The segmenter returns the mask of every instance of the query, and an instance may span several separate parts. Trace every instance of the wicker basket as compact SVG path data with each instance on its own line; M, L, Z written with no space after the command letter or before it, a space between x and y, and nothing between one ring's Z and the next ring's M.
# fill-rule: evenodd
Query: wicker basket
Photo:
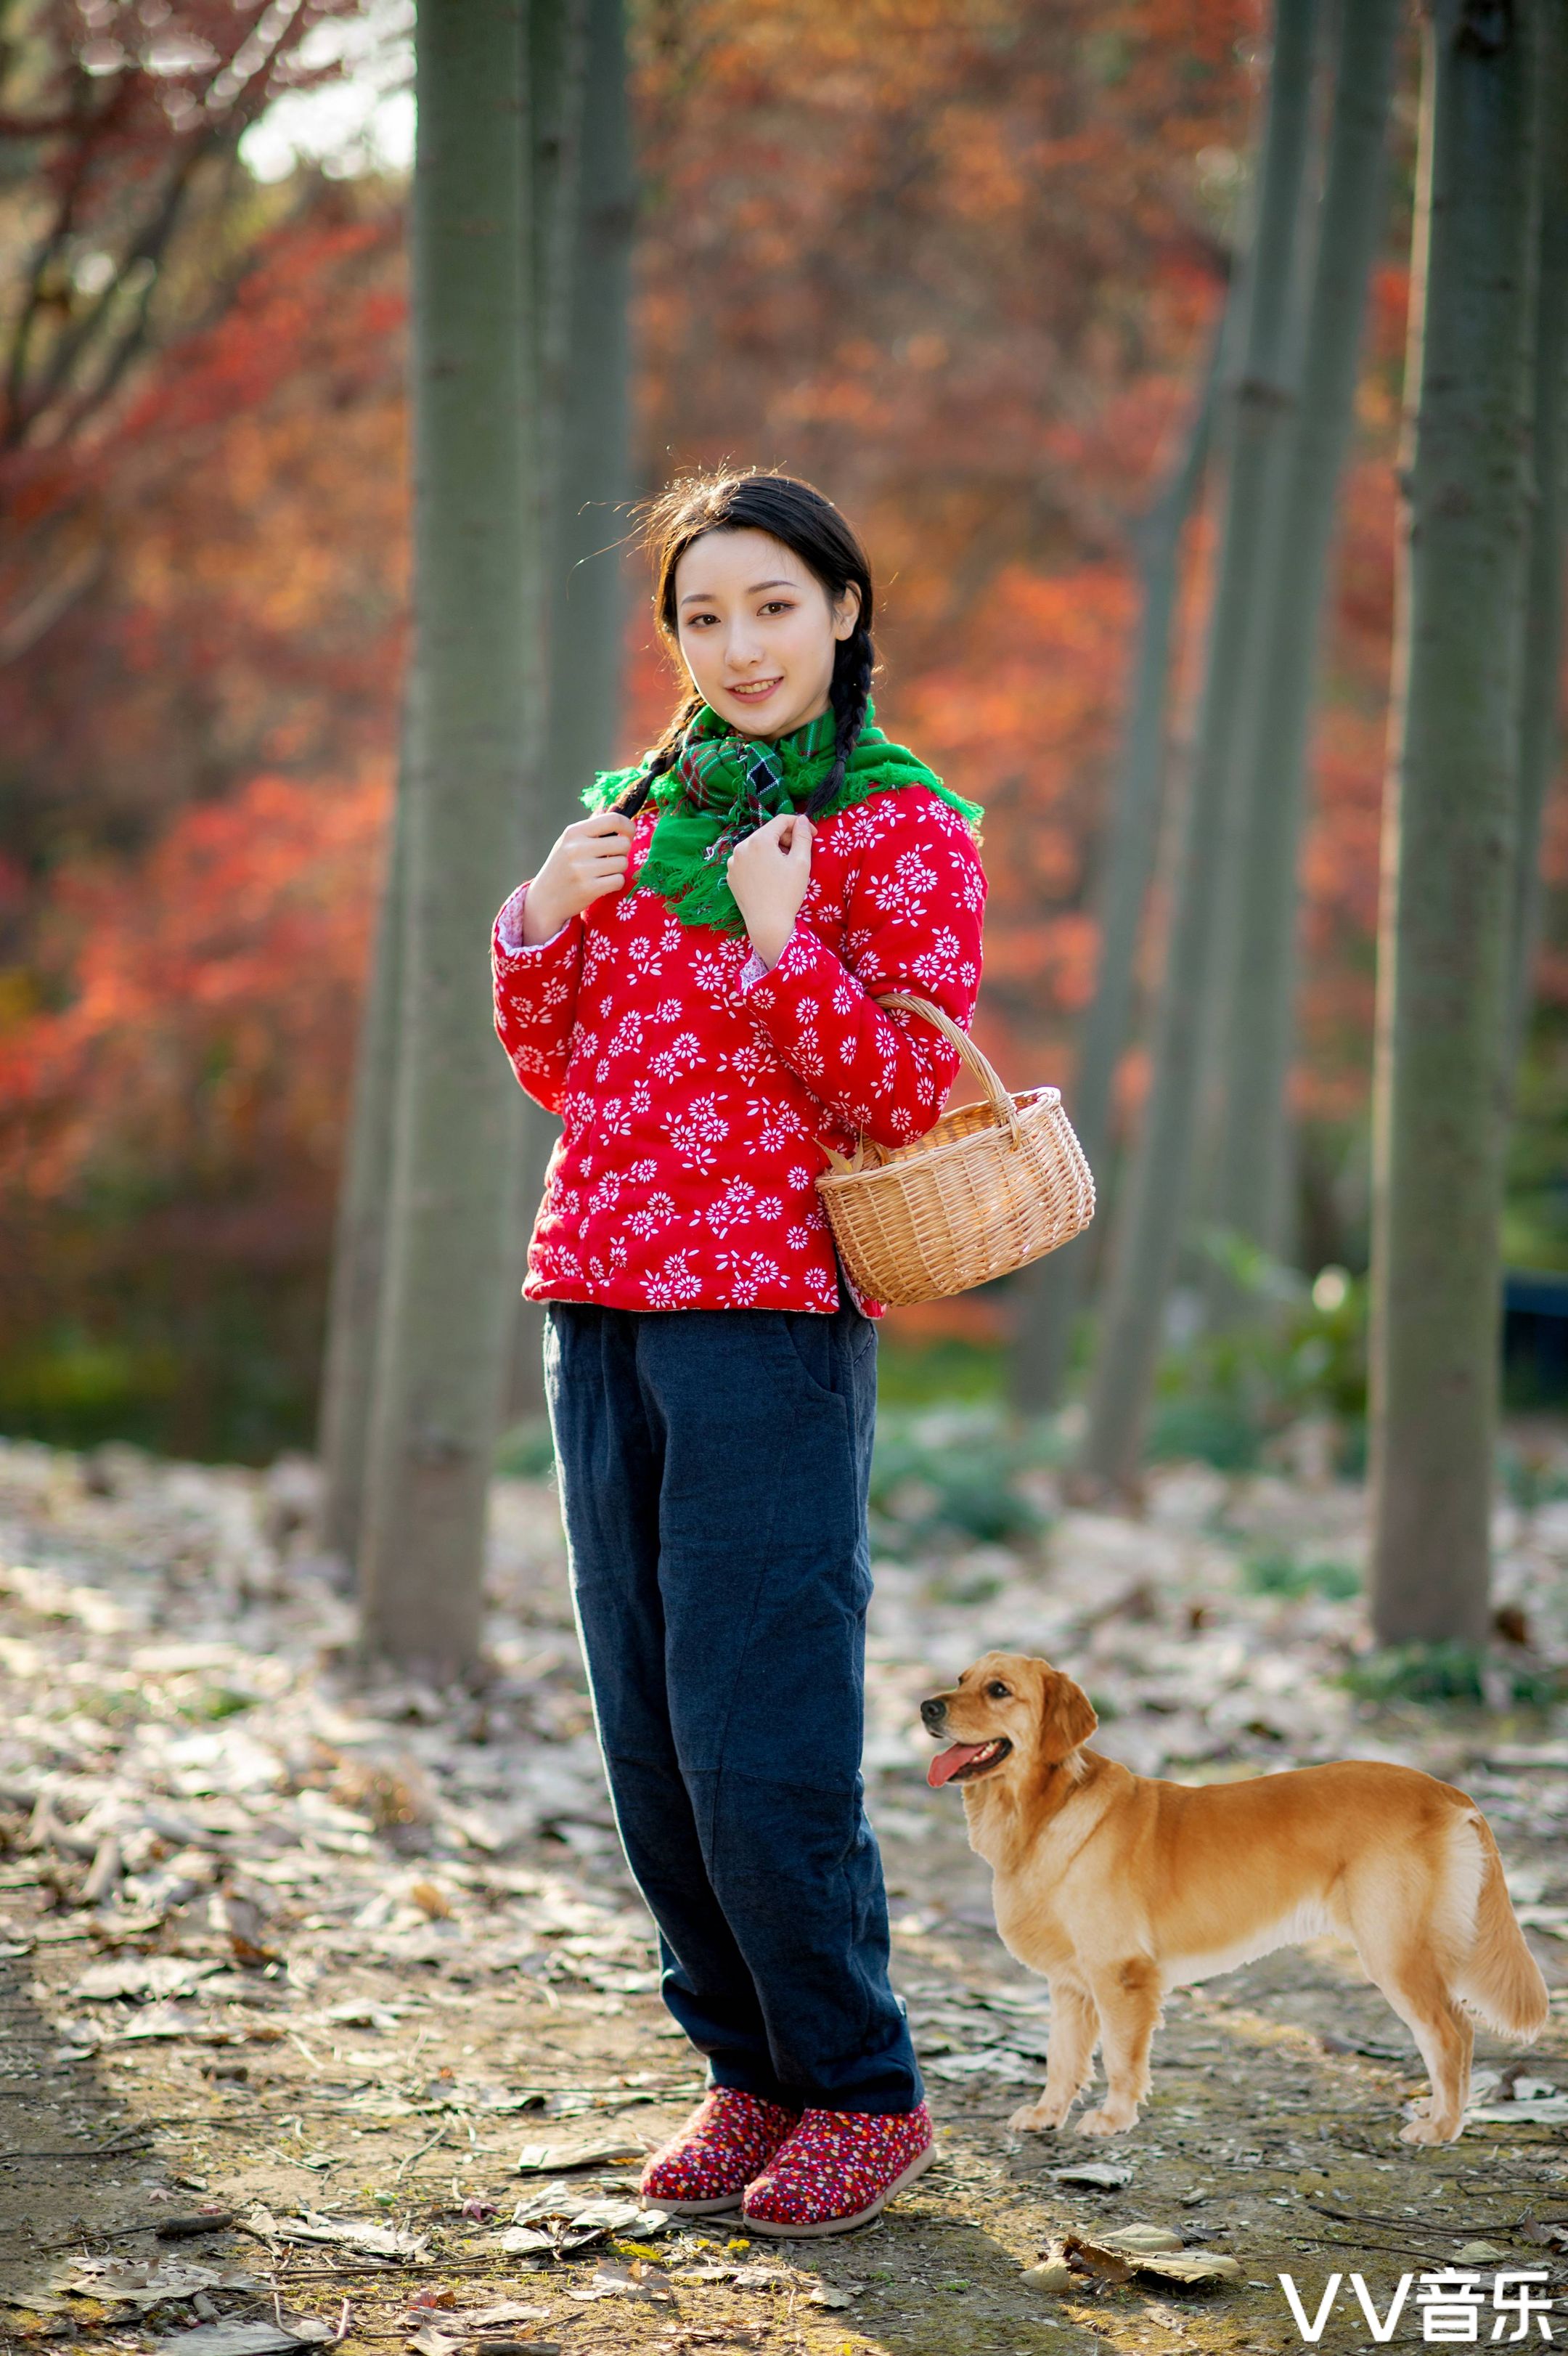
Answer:
M1055 1087L1040 1087L1013 1098L985 1055L942 1009L910 992L882 992L876 1002L924 1014L946 1035L986 1087L987 1101L965 1104L944 1115L926 1135L897 1148L883 1148L861 1132L853 1160L823 1144L833 1167L816 1181L845 1269L864 1296L885 1305L904 1305L954 1295L1022 1266L1070 1240L1088 1225L1095 1206L1093 1177Z

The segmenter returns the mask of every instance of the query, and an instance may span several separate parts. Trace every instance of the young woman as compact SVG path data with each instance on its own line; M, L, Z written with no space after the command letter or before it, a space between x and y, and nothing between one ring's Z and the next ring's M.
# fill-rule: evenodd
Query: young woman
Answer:
M831 2233L869 2219L932 2158L932 2126L902 2008L892 1992L880 1858L862 1808L863 1644L870 1582L866 1507L875 1413L878 1304L844 1280L813 1181L860 1130L892 1147L935 1123L961 1059L931 1022L876 1006L876 988L917 991L967 1028L980 981L985 876L976 848L982 814L873 724L873 584L859 540L824 496L791 477L752 472L677 484L652 510L657 622L692 686L660 744L633 769L600 776L536 873L504 904L492 939L497 1030L523 1087L563 1120L529 1247L524 1297L546 1301L545 1372L576 1612L617 1823L630 1868L659 1929L665 2003L709 2064L707 2100L644 2171L645 2196L683 2214L737 2209L757 2233Z

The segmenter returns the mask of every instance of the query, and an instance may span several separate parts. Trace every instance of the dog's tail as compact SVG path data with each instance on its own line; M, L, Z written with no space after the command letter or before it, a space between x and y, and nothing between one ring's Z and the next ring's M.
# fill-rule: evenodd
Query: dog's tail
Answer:
M1548 1992L1541 1974L1524 1940L1508 1892L1501 1859L1489 1826L1478 1810L1470 1809L1460 1818L1455 1832L1467 1850L1472 1838L1478 1842L1480 1872L1470 1948L1455 1976L1455 1991L1499 2033L1527 2042L1545 2025L1549 2011Z

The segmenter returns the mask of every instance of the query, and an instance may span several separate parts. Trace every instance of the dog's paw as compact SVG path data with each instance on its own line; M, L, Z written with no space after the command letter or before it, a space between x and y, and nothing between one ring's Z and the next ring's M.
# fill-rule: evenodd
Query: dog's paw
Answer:
M1064 2122L1069 2105L1056 2104L1048 2105L1043 2101L1031 2104L1023 2104L1008 2117L1008 2126L1010 2130L1029 2132L1047 2132L1060 2128Z
M1415 2145L1428 2145L1456 2140L1462 2132L1463 2119L1461 2115L1449 2123L1441 2118L1429 2115L1417 2115L1400 2130L1400 2140Z
M1137 2110L1136 2105L1114 2107L1108 2104L1085 2112L1075 2123L1075 2131L1080 2134L1096 2136L1105 2136L1125 2131L1136 2123Z

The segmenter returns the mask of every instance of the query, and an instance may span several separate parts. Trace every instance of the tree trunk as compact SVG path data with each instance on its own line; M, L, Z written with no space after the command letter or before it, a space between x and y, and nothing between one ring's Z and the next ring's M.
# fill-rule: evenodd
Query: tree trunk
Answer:
M1339 482L1352 423L1367 286L1381 232L1386 129L1397 54L1403 0L1355 0L1341 9L1329 149L1296 423L1282 475L1261 637L1246 706L1238 798L1241 832L1235 904L1221 936L1228 952L1220 997L1221 1117L1211 1208L1219 1226L1279 1256L1287 1237L1288 1087L1294 1031L1298 865L1307 746Z
M625 530L623 509L631 493L629 296L636 191L631 147L622 0L589 0L577 241L571 262L560 455L560 492L552 570L550 680L548 782L567 819L581 813L581 790L595 772L612 765L617 750L624 602L620 545Z
M1533 72L1540 0L1499 10L1473 0L1436 0L1426 26L1406 399L1413 405L1402 548L1392 770L1385 818L1375 1080L1371 1387L1372 1616L1380 1641L1479 1640L1488 1628L1489 1524L1499 1371L1499 1242L1508 1095L1505 1065L1530 469L1528 439L1540 200Z
M1541 918L1541 839L1543 812L1561 759L1563 605L1564 469L1568 463L1568 25L1561 4L1544 5L1541 11L1541 205L1534 384L1535 505L1531 520L1521 697L1518 844L1511 936L1514 948L1508 1059L1509 1074L1515 1073L1530 1020Z
M475 1655L480 1629L486 1499L514 1294L507 1280L516 1224L522 1096L495 1042L485 943L507 880L519 874L540 720L538 434L526 8L517 0L471 0L461 9L425 0L416 26L418 127L411 222L415 631L409 726L408 883L395 1165L362 1551L365 1647L439 1677L459 1672Z
M404 916L405 763L400 766L360 1031L344 1171L339 1188L320 1400L318 1452L323 1482L317 1536L322 1547L351 1569L358 1561L365 1495L366 1450L376 1361L391 1168L397 1078L401 939Z
M1285 378L1296 238L1310 121L1314 0L1277 0L1256 232L1251 261L1243 376L1230 394L1224 519L1194 762L1177 859L1168 947L1153 1044L1150 1097L1112 1237L1110 1265L1083 1460L1084 1470L1100 1481L1125 1486L1136 1471L1189 1189L1201 1053L1201 1016L1211 988L1216 884L1247 669L1261 591L1269 477L1291 391Z
M1131 1034L1137 945L1155 857L1167 760L1174 652L1172 643L1183 541L1203 476L1211 437L1221 337L1219 333L1181 458L1135 533L1143 598L1119 782L1109 819L1096 898L1098 952L1094 993L1083 1022L1071 1110L1075 1129L1106 1201L1114 1081ZM1012 1384L1015 1403L1025 1411L1042 1412L1057 1404L1093 1257L1091 1237L1084 1235L1024 1269L1018 1281Z
M537 487L548 530L560 505L557 478L562 421L562 400L571 315L571 260L579 234L587 0L528 0L528 84L530 102L529 195L533 281L531 324L539 383L540 464Z
M564 259L563 339L559 370L549 540L547 752L541 787L540 843L583 813L580 792L595 772L612 765L617 750L624 602L620 545L630 489L629 309L631 249L637 195L632 157L622 0L587 0L579 157L573 177L575 236ZM542 1305L518 1299L507 1408L514 1415L542 1412ZM525 1102L523 1246L543 1189L545 1167L560 1126L541 1108Z

